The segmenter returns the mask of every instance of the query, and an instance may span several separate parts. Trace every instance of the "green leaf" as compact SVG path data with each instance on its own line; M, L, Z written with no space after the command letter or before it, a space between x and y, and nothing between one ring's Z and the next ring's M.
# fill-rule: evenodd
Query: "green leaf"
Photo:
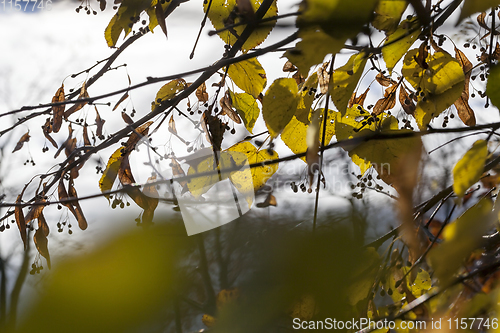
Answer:
M110 157L107 164L106 168L103 173L100 179L99 185L101 192L105 192L111 190L111 189L118 174L118 170L120 169L123 153L122 154L123 148L121 147L115 151ZM109 195L106 193L105 197L109 199Z
M298 101L298 89L297 84L293 78L279 78L274 81L267 91L263 99L262 114L269 132L273 138L279 135L280 133L290 121L296 112Z
M237 13L235 8L237 1L235 0L213 0L208 15L208 17L216 30L223 29L226 25L239 23L245 19L245 15L236 15ZM243 45L242 50L245 54L249 50L261 44L267 37L275 25L275 21L271 21L262 26L260 26L256 29L254 31ZM242 25L226 30L218 34L218 35L226 44L233 45L246 27L246 25ZM263 18L269 18L277 15L278 11L275 0ZM262 3L262 0L249 0L254 12L256 12ZM205 12L207 11L209 1L204 1L203 7ZM249 14L249 20L252 14Z
M281 134L281 139L293 153L297 154L306 152L307 148L308 148L306 140L307 132L309 126L300 121L294 116L285 128ZM328 144L331 140L335 132L335 126L333 121L337 113L332 110L328 110L328 118L326 126L325 144ZM323 130L323 119L324 109L319 109L314 112L319 112L320 116L319 132L317 140L321 142ZM305 162L305 157L300 158Z
M348 1L342 0L305 0L302 4L300 9L303 13L297 20L297 24L299 28L315 26L317 25L322 28L324 32L335 38L346 39L356 36L359 32L362 26L369 22L378 0L352 0Z
M460 14L459 22L463 19L477 12L483 12L493 7L499 6L500 2L499 0L465 0L464 3L462 10Z
M109 47L115 47L119 37L120 37L122 31L126 32L125 33L125 37L129 34L132 28L134 21L131 20L131 18L135 18L139 16L141 12L147 9L151 4L151 0L123 0L117 12L113 17L105 30L105 38L107 42Z
M495 105L499 110L500 108L500 65L495 65L490 69L490 73L488 76L486 91L487 96L489 97L493 105Z
M372 24L376 29L384 31L388 34L392 34L396 29L401 18L401 16L405 10L408 4L406 0L380 0L375 10L375 17L372 22Z
M463 197L468 188L469 188L478 181L483 173L486 160L488 154L487 141L483 140L477 140L473 145L457 163L453 169L453 177L454 181L453 186L454 191L459 198Z
M295 117L300 121L307 125L309 122L311 107L315 97L315 91L310 89L316 89L318 84L318 75L315 71L303 84L301 88L298 93L299 99L296 114L295 112Z
M161 102L168 100L174 97L175 97L176 93L185 89L186 85L186 84L185 80L181 79L177 79L169 82L160 88L156 95L155 100L152 104L151 108L152 112L156 107L160 105Z
M256 99L251 95L246 93L234 93L229 91L232 102L232 106L235 108L239 115L243 120L245 126L248 131L252 133L253 128L258 117L260 112Z
M382 49L382 55L390 74L395 66L413 44L420 33L420 29L416 18L409 20L405 20L398 26L397 30L389 35Z
M345 65L335 70L330 80L330 93L337 109L344 115L349 101L354 91L363 72L367 59L366 54L362 52L357 54L352 55Z
M302 40L297 43L294 48L285 52L285 56L295 65L304 76L308 75L311 66L322 63L326 55L331 54L335 54L343 48L345 43L345 39L337 39L330 36L325 33L319 28L312 28L306 29L304 28L299 30L299 36Z
M246 60L242 61L229 66L228 75L239 88L256 98L258 97L263 90L267 83L266 74L260 63L256 58Z
M444 286L451 281L454 275L459 269L472 251L478 248L483 240L482 236L493 226L492 202L490 198L484 198L478 203L469 209L453 223L449 224L443 231L443 241L438 247L431 249L427 257L430 264L433 268L436 276Z
M278 169L278 163L256 167L250 169L246 168L242 170L231 173L230 178L238 191L246 196L247 201L253 197L253 191L256 191L262 187L267 181ZM232 146L227 150L231 155L236 165L242 165L248 161L249 165L279 158L278 154L273 150L271 155L267 149L263 150L258 150L254 145L249 142L245 141ZM249 201L249 207L252 202Z

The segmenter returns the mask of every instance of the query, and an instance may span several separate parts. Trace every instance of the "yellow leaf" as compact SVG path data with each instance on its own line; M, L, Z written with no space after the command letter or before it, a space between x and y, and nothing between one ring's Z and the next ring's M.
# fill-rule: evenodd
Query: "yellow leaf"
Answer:
M254 97L257 98L263 90L267 83L266 73L259 62L255 57L251 59L242 61L229 66L228 73L229 76L238 87Z
M158 106L159 106L161 102L168 100L174 97L175 97L176 93L186 88L186 84L185 80L181 79L177 79L169 82L160 88L156 95L155 101L153 102L151 107L152 111Z
M390 74L395 66L413 44L420 33L420 29L416 18L409 20L405 20L398 26L397 30L389 35L382 49L382 55Z
M216 30L223 29L226 25L235 24L242 22L242 18L236 14L236 0L213 0L208 15L208 17ZM272 21L263 26L257 28L250 36L244 44L242 48L244 53L262 43L267 37L275 25L275 21ZM218 34L219 36L226 44L233 45L246 27L246 25L241 25L224 31ZM263 18L267 18L276 16L278 12L276 2L275 0ZM262 0L250 0L254 12L256 12L262 3ZM204 11L207 11L209 1L204 1Z
M211 327L215 325L216 321L216 318L210 315L206 314L205 313L202 317L202 321L207 327Z
M424 130L433 118L437 117L439 114L455 103L456 100L461 97L462 92L464 88L463 82L458 83L450 89L441 94L437 95L432 95L430 94L426 96L424 95L425 98L419 97L419 101L417 104L413 115L420 129Z
M236 187L240 193L246 195L261 188L267 181L278 169L278 163L251 168L249 173L247 168L231 173L230 178L232 182ZM249 165L279 158L278 155L275 151L270 154L268 150L257 150L255 146L249 142L241 142L231 147L227 150L231 155L236 165L243 165L248 160Z
M311 106L314 100L316 94L315 93L317 88L318 82L318 75L315 71L303 84L301 88L298 93L299 97L297 109L295 115L297 119L305 124L309 123L310 112L311 110Z
M420 138L414 137L407 138L389 139L371 141L369 140L360 144L344 147L349 153L353 162L359 166L362 174L373 165L381 176L389 176L397 170L397 165L408 152L416 149L420 149L421 142ZM369 136L380 130L387 135L412 132L408 130L399 130L396 118L383 113L376 117L372 116L359 105L354 105L352 108L348 109L344 117L337 111L335 123L335 133L338 141L362 136L363 137Z
M308 148L306 140L307 132L309 125L307 125L293 117L292 119L282 132L281 138L286 145L296 154L306 152L307 148ZM337 113L332 110L328 110L328 118L326 126L325 145L328 144L335 133L335 125L333 121L335 118ZM317 142L321 142L323 130L323 120L324 109L319 109L314 112L320 112L320 117L319 134L317 138ZM305 158L300 158L305 161Z
M297 84L293 78L280 78L275 80L266 93L263 99L262 114L269 132L273 138L279 135L295 114L298 102L298 89Z
M108 161L106 168L103 173L99 182L99 185L101 192L105 192L111 190L111 189L118 174L120 167L122 159L122 154L123 148L119 148L111 155ZM105 194L105 197L109 199L109 194Z
M407 279L407 287L414 297L419 297L421 296L432 287L432 283L431 278L428 272L422 269L420 269L413 283L410 284L410 279Z
M463 197L468 188L469 188L478 181L483 173L486 160L488 154L487 141L483 140L478 140L473 145L457 163L453 169L453 180L454 178L453 188L458 197Z
M215 160L213 152L203 159L198 164L190 166L187 174L192 177L187 184L188 189L195 198L199 198L203 194L207 192L213 185L220 181L227 179L231 173L223 170L231 168L234 166L233 156L226 152L217 152L217 161ZM210 172L214 173L206 176L196 176L196 174L204 173L208 173ZM206 148L208 152L212 148ZM240 164L236 165L240 167Z
M307 75L311 66L322 63L326 55L331 54L335 54L343 48L345 44L345 39L337 39L330 36L325 33L319 28L309 28L307 29L303 28L299 30L299 36L302 40L297 43L294 48L285 52L285 56L296 66L298 67L299 71L305 75Z
M253 128L258 117L260 112L256 99L251 95L246 93L234 93L229 91L232 102L232 106L235 108L239 115L243 120L245 126L248 131L252 133Z
M418 57L419 49L414 49L407 52L404 61L402 72L405 78L415 89L419 89L425 94L439 95L450 89L460 83L463 87L465 78L464 73L460 64L456 59L446 52L436 52L425 59L428 65L427 69L422 68L415 59Z
M337 109L343 114L345 114L348 103L356 87L364 69L367 59L366 54L362 52L357 54L352 55L345 65L335 70L330 80L330 93Z
M392 34L397 27L400 20L401 16L405 10L408 4L406 0L380 0L375 10L375 17L372 22L372 24L376 29L385 31L388 34Z
M440 281L442 285L446 285L450 281L461 266L464 260L470 255L472 251L479 247L483 239L482 237L493 225L492 203L490 198L485 198L469 209L453 223L449 224L443 231L443 241L438 247L431 249L427 257L429 262L433 268L436 276Z
M490 8L498 6L500 2L499 0L465 0L464 3L460 16L458 23L463 19L477 12L483 12L489 9Z
M156 13L156 8L155 8L158 2L158 0L153 0L150 5L146 10L146 12L149 18L149 26L148 24L149 29L153 34L154 32L154 28L158 25L158 21ZM172 2L173 3L172 1L171 1L166 1L162 3L162 8L164 12Z
M132 26L136 21L131 18L137 18L143 10L145 10L151 5L151 1L133 0L123 0L117 12L113 17L105 30L105 38L109 47L115 47L119 37L120 37L122 31L126 32L125 33L125 37L131 32Z

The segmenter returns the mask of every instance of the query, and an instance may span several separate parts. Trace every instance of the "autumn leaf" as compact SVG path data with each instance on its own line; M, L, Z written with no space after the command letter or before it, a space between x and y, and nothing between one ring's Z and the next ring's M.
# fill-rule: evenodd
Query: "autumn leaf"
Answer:
M345 114L349 100L356 87L364 69L367 60L366 53L359 53L351 56L345 65L335 70L330 80L330 93L337 109L343 114Z
M229 25L233 24L244 23L244 16L238 16L236 10L237 0L212 0L210 10L208 13L208 17L216 30L222 29ZM245 54L249 50L261 44L267 37L275 25L275 21L272 21L262 27L260 27L254 31L242 46L242 50ZM233 45L247 26L244 24L226 30L222 32L218 33L218 35L226 44ZM263 19L276 16L278 12L276 1L275 0L264 16ZM262 0L251 0L250 3L254 12L256 12L262 3ZM209 1L203 3L204 11L207 13Z
M452 280L454 275L463 264L463 261L470 255L472 251L479 247L484 240L483 235L493 227L492 203L490 198L486 197L481 200L475 205L469 209L454 222L449 224L443 231L443 241L439 247L431 249L427 257L430 264L434 270L436 276L442 285L446 285Z
M50 136L50 134L52 131L52 127L51 123L50 118L47 118L45 123L42 127L42 130L45 137L57 150L58 146L54 139Z
M378 115L387 110L393 109L396 103L396 91L398 87L398 84L396 83L387 88L384 93L384 97L378 100L373 108L373 111L372 111L374 115Z
M11 152L13 153L19 150L23 147L24 143L29 141L30 138L29 131L28 131L20 138L15 147L13 151Z
M260 110L257 104L256 100L252 95L245 93L234 93L229 90L230 97L232 102L232 106L236 109L236 111L241 118L247 130L251 133L260 113Z
M208 101L209 97L209 96L206 90L206 85L204 81L197 89L195 94L198 99L200 103L205 103Z
M265 208L271 206L277 207L277 202L275 196L271 193L269 193L266 198L264 202L258 203L255 205L259 208Z
M488 154L487 141L483 140L478 140L473 145L457 163L453 169L453 177L454 181L453 186L454 191L459 198L463 197L468 188L469 188L478 181L483 173L486 160Z
M55 134L59 131L61 127L65 109L65 105L59 105L57 106L52 106L53 118L52 130ZM57 91L53 97L52 99L52 103L56 103L65 101L64 84L62 84L62 85Z
M168 126L168 130L172 133L176 135L177 135L177 132L174 119L173 120L173 115L172 115L169 120Z
M95 105L96 117L95 121L97 126L96 130L96 134L99 139L103 140L104 138L104 136L102 132L103 130L103 126L105 122L105 120L101 118L97 108Z
M272 137L276 137L282 131L292 118L296 112L298 101L298 88L296 82L290 78L279 78L281 79L276 79L267 91L264 97L262 105L262 113L267 127Z
M372 24L375 28L384 32L389 35L393 33L396 30L401 17L406 8L407 8L408 2L404 0L380 0L375 9L375 16L372 22Z
M307 125L309 122L309 118L311 110L311 107L316 95L316 92L320 76L315 72L305 81L301 87L298 92L298 102L297 109L295 113L295 117L300 121ZM328 87L328 81L322 81L326 88ZM326 79L322 73L322 80ZM318 73L320 70L318 68ZM325 74L328 76L328 73Z
M50 255L48 249L48 241L46 236L43 230L39 228L39 229L36 230L34 237L34 242L36 247L38 251L47 261L48 268L50 269L51 267Z
M255 98L257 98L266 86L267 82L266 74L264 70L259 61L255 57L250 59L241 61L234 64L230 65L227 72L229 76L238 87Z
M24 245L24 250L28 249L27 248L27 239L26 224L24 215L21 206L16 206L14 210L15 219L20 233L20 235ZM16 199L16 204L22 204L22 199L25 189L26 191L27 186L26 184L23 189Z
M397 30L389 35L382 49L382 55L390 74L395 66L413 44L420 33L420 27L416 18L402 21Z
M76 103L67 110L64 113L64 119L66 119L67 120L69 116L83 108L88 102L84 101L86 102L78 102ZM90 97L89 96L86 89L86 85L85 81L82 85L78 99L82 99Z
M117 102L113 108L112 111L115 111L122 102L127 99L129 95L128 96L128 92L125 92L122 96Z
M123 148L120 147L112 154L108 160L107 165L103 173L99 182L99 186L102 193L110 191L118 174L118 170L120 169ZM105 197L109 200L109 194L104 194Z
M156 95L155 100L152 104L151 108L152 112L157 107L163 102L173 98L177 93L177 92L181 91L186 88L187 85L184 79L177 79L169 82L160 88Z
M221 115L226 115L233 121L237 124L241 124L241 120L238 114L238 113L233 110L232 102L229 89L221 99L219 103L221 107Z

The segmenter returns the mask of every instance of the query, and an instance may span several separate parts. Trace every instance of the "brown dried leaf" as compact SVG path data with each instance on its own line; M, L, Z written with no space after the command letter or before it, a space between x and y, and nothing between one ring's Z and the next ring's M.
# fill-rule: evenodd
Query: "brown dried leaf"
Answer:
M42 212L41 211L38 217L38 229L41 229L46 237L48 236L50 232L49 227Z
M84 145L87 146L92 146L92 145L89 138L88 133L88 126L84 125L83 131L83 135Z
M72 137L73 131L70 123L68 126L68 129L69 133L67 138L65 142L62 144L61 145L56 153L55 152L54 158L57 158L58 156L61 152L67 145L70 141Z
M89 102L84 101L86 102L80 102L75 104L69 109L64 112L64 119L66 119L67 120L69 116L79 110ZM80 90L80 93L78 99L88 98L89 96L86 89L86 85L84 82Z
M296 80L297 85L299 85L303 83L304 81L305 83L305 78L303 77L299 71L298 71L291 77Z
M481 27L486 30L489 31L490 31L490 27L487 25L485 20L487 15L486 12L481 12L477 17L477 21L480 26Z
M351 108L354 104L358 104L362 106L364 105L364 101L365 101L367 94L370 89L369 86L365 91L364 93L357 97L356 96L356 92L353 93L348 103L348 108Z
M387 110L391 109L395 106L396 102L396 92L398 85L399 84L393 84L385 90L384 97L384 98L378 100L375 105L373 109L373 113L374 115L378 115Z
M395 83L395 81L379 72L376 76L376 81L381 85L385 87L387 87L390 85Z
M121 113L123 121L129 125L133 124L134 122L129 115L124 112Z
M104 138L103 133L102 135L103 126L105 122L105 120L101 118L97 108L95 105L96 117L95 121L97 125L96 134L99 139L103 140Z
M25 251L27 248L27 238L26 225L24 215L22 209L23 208L19 206L15 206L15 219L22 239L24 246ZM22 197L26 188L28 188L26 184L22 191L19 195L16 200L16 204L21 204L22 202Z
M233 121L238 124L241 124L241 120L237 112L233 110L232 106L232 102L229 91L226 91L225 95L220 101L220 105L222 109L223 114L227 115Z
M74 207L74 214L76 219L77 219L79 226L81 230L85 230L86 229L88 225L86 219L80 206L78 200L74 200L76 201L72 201L72 203ZM69 186L69 196L73 198L78 198L78 196L73 184L73 179L70 179Z
M61 176L58 187L58 193L59 201L61 201L61 204L68 208L75 217L76 215L76 213L71 202L69 201L65 201L70 198L69 197L66 189L63 182L64 179Z
M65 109L65 105L61 105L57 106L53 106L52 108L53 114L53 122L52 129L54 133L57 133L60 129L61 127ZM56 103L65 101L64 84L62 84L62 85L57 91L53 97L52 99L52 103Z
M165 36L168 38L166 23L165 18L164 11L162 7L162 1L158 1L158 2L155 8L155 12L158 24L159 24Z
M177 132L175 122L173 116L173 114L169 120L168 127L168 129L169 131L174 134L177 135Z
M32 220L37 219L38 219L40 215L45 207L44 205L41 205L46 202L46 200L42 198L43 199L37 199L35 202L36 205L32 206L30 210L26 216L25 217L25 225L29 224Z
M470 77L473 66L472 64L463 52L459 49L455 47L455 58L457 59L461 66L466 76L467 84L468 82L468 77Z
M37 249L40 254L41 255L47 260L47 264L49 269L51 268L50 255L48 249L48 242L47 238L42 229L37 229L34 236L34 242Z
M127 142L124 148L123 153L124 156L129 154L129 153L135 149L135 146L143 137L148 135L150 125L154 122L153 121L149 121L140 126L136 128L127 141Z
M428 65L426 61L427 60L428 54L427 44L428 43L424 42L420 45L419 49L418 54L415 60L419 65L421 68L426 69L428 68Z
M492 58L496 60L499 60L500 58L500 44L497 42L495 49L492 55Z
M73 152L76 148L76 142L77 142L76 138L71 138L65 145L65 151L66 157L69 157Z
M19 140L16 145L13 151L11 152L13 153L19 150L23 147L24 143L29 141L30 137L29 133L29 129Z
M205 131L207 141L211 143L214 147L214 151L220 151L226 124L225 124L217 117L211 115L210 110L206 110L202 115L201 124L202 122L202 127Z
M294 65L289 61L287 61L284 65L282 70L284 71L282 72L294 72L298 70L296 66Z
M128 98L129 94L128 96L128 90L127 93L126 91L115 105L112 110L113 111L115 111L118 107L124 100Z
M471 108L468 102L468 101L469 100L464 98L463 93L462 95L454 104L457 110L457 112L460 118L465 125L470 126L475 126L476 122L474 111Z
M175 177L183 177L185 176L185 172L177 161L176 159L172 158L171 161L172 172ZM187 185L187 181L185 180L181 181L179 183L183 188Z
M204 81L197 89L195 94L199 101L199 102L204 103L208 101L209 100L209 96L206 90L206 85Z
M399 96L399 101L403 109L407 114L412 115L413 115L416 108L413 99L410 98L408 92L407 94L406 88L402 85L400 89Z
M329 62L325 62L320 68L318 68L317 72L320 89L321 94L325 94L328 92L330 77L329 73L327 69Z
M46 139L57 149L58 147L57 143L55 141L50 135L50 134L52 131L52 127L50 122L50 118L47 118L46 122L42 127L43 133Z
M264 208L270 206L277 206L277 202L276 199L272 193L269 193L264 202L260 203L258 203L255 205L259 208Z

